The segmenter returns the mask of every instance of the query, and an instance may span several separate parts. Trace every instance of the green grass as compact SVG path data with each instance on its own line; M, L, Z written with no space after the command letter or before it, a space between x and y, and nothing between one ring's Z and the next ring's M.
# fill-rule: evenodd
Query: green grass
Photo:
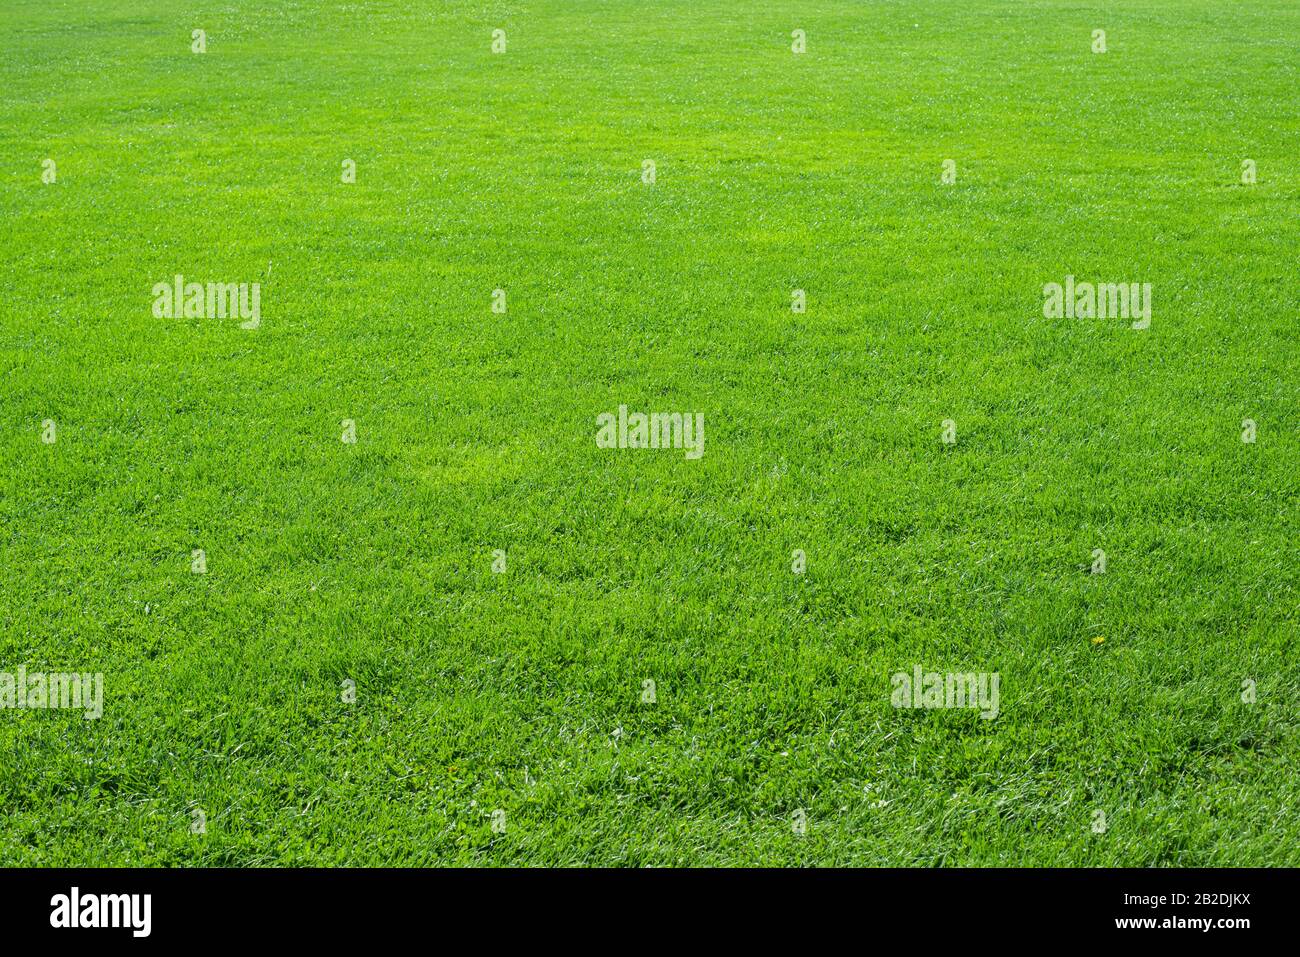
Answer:
M536 2L521 4L6 0L0 27L0 669L103 671L104 718L59 711L0 710L0 864L1300 865L1300 546L1300 292L1300 8L1288 0L1146 0L1142 3ZM889 675L914 667L1001 674L1000 716L891 708ZM704 413L706 452L597 449L595 416L618 407ZM1153 284L1151 329L1116 319L1044 319L1042 286L1066 277ZM194 281L262 282L262 323L153 317L151 287L179 273ZM1093 548L1107 551L1107 574L1087 574ZM1241 184L1242 159L1258 162L1258 183ZM496 287L508 290L505 316L488 308ZM208 574L189 573L195 548L206 550ZM342 159L357 161L357 183L340 183ZM189 52L194 28L207 30L207 53ZM207 834L189 833L193 809L207 813ZM792 550L807 551L807 574L791 574ZM957 161L957 184L939 182L945 158Z

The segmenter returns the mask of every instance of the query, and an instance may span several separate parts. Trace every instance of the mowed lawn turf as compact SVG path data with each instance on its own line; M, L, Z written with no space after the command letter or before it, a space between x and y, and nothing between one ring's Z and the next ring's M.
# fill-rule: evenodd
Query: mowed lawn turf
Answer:
M1296 538L1300 484L1300 9L1293 1L766 2L295 3L10 0L0 12L0 672L103 672L103 711L0 709L0 863L15 865L1300 865L1300 549ZM1000 675L1000 712L893 708L891 676L914 670ZM618 409L703 414L705 451L598 448L596 417ZM152 288L180 274L194 282L261 283L259 329L232 318L158 318ZM1044 316L1045 284L1151 283L1152 322Z

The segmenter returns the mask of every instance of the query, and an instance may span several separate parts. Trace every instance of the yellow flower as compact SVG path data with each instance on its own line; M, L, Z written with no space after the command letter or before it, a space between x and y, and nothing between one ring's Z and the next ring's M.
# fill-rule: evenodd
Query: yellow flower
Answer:
M1099 645L1105 643L1106 639L1101 636L1097 636L1092 639L1092 644Z

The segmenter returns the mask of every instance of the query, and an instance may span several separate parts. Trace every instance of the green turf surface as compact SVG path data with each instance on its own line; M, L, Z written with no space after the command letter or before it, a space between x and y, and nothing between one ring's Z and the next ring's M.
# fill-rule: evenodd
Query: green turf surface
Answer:
M212 3L4 0L0 19L0 670L103 672L103 718L60 710L0 709L0 864L1300 865L1300 555L1296 493L1300 490L1300 9L1293 1L919 2ZM1000 714L892 708L891 675L914 669L1000 674ZM596 417L619 407L704 414L705 453L596 447ZM261 282L261 323L154 316L152 287L179 274L200 282ZM1043 286L1066 278L1153 285L1150 329L1115 318L1045 319Z

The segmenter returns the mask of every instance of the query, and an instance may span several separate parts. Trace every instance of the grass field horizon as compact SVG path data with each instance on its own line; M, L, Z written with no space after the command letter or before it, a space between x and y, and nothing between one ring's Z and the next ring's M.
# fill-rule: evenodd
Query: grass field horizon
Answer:
M103 673L103 713L0 707L0 865L1300 866L1299 498L1300 6L1286 2L813 2L433 4L10 2L0 6L0 201L7 240L0 276L0 671ZM599 446L597 417L620 408L703 415L703 453ZM893 706L891 680L922 671L1000 675L999 712ZM1045 315L1045 285L1071 282L1150 284L1151 322ZM193 282L260 284L260 321L158 316L155 286Z

